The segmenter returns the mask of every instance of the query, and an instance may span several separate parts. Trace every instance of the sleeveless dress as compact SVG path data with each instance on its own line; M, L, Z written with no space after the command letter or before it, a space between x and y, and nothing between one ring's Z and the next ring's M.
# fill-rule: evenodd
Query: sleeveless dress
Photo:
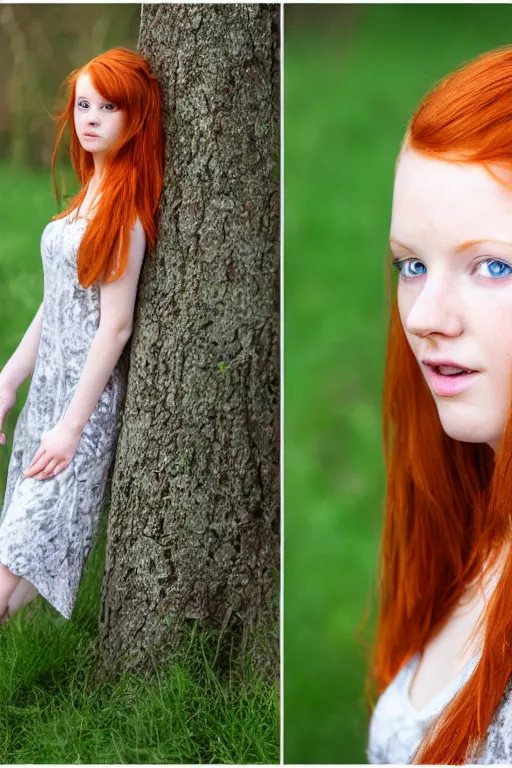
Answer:
M368 762L372 764L410 764L413 755L419 744L427 724L438 715L467 681L476 667L481 655L480 653L470 658L457 677L451 681L445 688L433 697L419 710L412 706L409 696L409 688L421 656L418 652L403 667L378 699L370 721L369 736L366 751ZM464 764L480 764L484 765L505 764L512 765L512 680L508 685L486 735L485 745L481 755L477 758L470 759Z
M75 455L67 467L54 477L40 480L23 475L40 445L42 437L63 417L76 389L100 319L100 299L99 286L82 287L78 281L76 259L78 247L89 220L83 217L76 219L74 211L63 218L50 221L43 231L40 244L44 276L44 311L37 357L26 401L19 415L13 435L13 446L9 461L3 507L0 516L0 563L32 584L43 597L66 619L71 618L86 560L96 539L105 493L117 442L126 388L126 373L122 355L119 359L95 408L81 434Z

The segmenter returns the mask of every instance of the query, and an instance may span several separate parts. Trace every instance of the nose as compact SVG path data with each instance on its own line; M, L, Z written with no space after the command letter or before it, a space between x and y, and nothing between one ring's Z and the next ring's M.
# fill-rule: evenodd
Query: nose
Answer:
M99 122L98 118L93 108L91 107L87 116L87 124L91 126L96 126L100 123Z
M455 286L449 282L446 278L442 280L429 275L423 286L421 291L417 296L405 319L404 326L409 333L422 337L437 334L452 337L458 337L463 331L463 322L462 301L458 294Z

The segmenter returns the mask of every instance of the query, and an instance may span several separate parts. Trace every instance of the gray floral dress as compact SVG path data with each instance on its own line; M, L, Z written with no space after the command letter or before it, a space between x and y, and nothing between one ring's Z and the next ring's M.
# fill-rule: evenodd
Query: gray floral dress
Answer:
M78 247L88 222L86 218L76 219L73 212L63 218L50 221L42 232L41 251L44 274L44 310L39 348L27 398L16 424L9 463L3 508L0 514L0 562L15 574L24 577L66 620L71 618L85 563L96 538L102 506L116 446L126 386L126 368L121 356L88 422L82 432L75 455L69 465L55 477L40 480L22 476L40 445L42 437L63 417L77 386L100 319L100 296L97 284L84 289L78 282L76 260Z

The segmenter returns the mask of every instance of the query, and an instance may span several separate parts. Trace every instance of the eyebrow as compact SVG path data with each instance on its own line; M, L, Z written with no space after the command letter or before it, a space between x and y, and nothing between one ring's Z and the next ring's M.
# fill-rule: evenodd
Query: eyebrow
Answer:
M78 95L76 98L78 99L82 99L89 100L88 97L86 97ZM107 99L103 99L104 102L109 102L109 100Z
M472 240L465 241L459 244L455 248L455 252L460 253L468 249L473 246L481 243L485 243L489 242L507 246L512 247L512 243L506 241L496 240L488 238ZM390 237L389 240L389 244L393 243L406 249L414 253L414 249Z

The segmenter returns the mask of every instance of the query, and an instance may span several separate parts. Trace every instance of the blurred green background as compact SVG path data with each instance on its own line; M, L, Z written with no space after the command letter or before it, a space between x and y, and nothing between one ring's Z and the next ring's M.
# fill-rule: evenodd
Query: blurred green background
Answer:
M284 275L285 315L285 388L284 707L284 762L303 763L365 763L368 716L364 700L365 648L355 639L375 576L384 490L384 475L381 448L381 396L387 321L387 306L384 281L395 159L408 121L426 91L450 71L491 48L512 43L512 6L491 4L396 5L307 5L285 5L284 107L285 201ZM375 611L364 637L371 641Z

